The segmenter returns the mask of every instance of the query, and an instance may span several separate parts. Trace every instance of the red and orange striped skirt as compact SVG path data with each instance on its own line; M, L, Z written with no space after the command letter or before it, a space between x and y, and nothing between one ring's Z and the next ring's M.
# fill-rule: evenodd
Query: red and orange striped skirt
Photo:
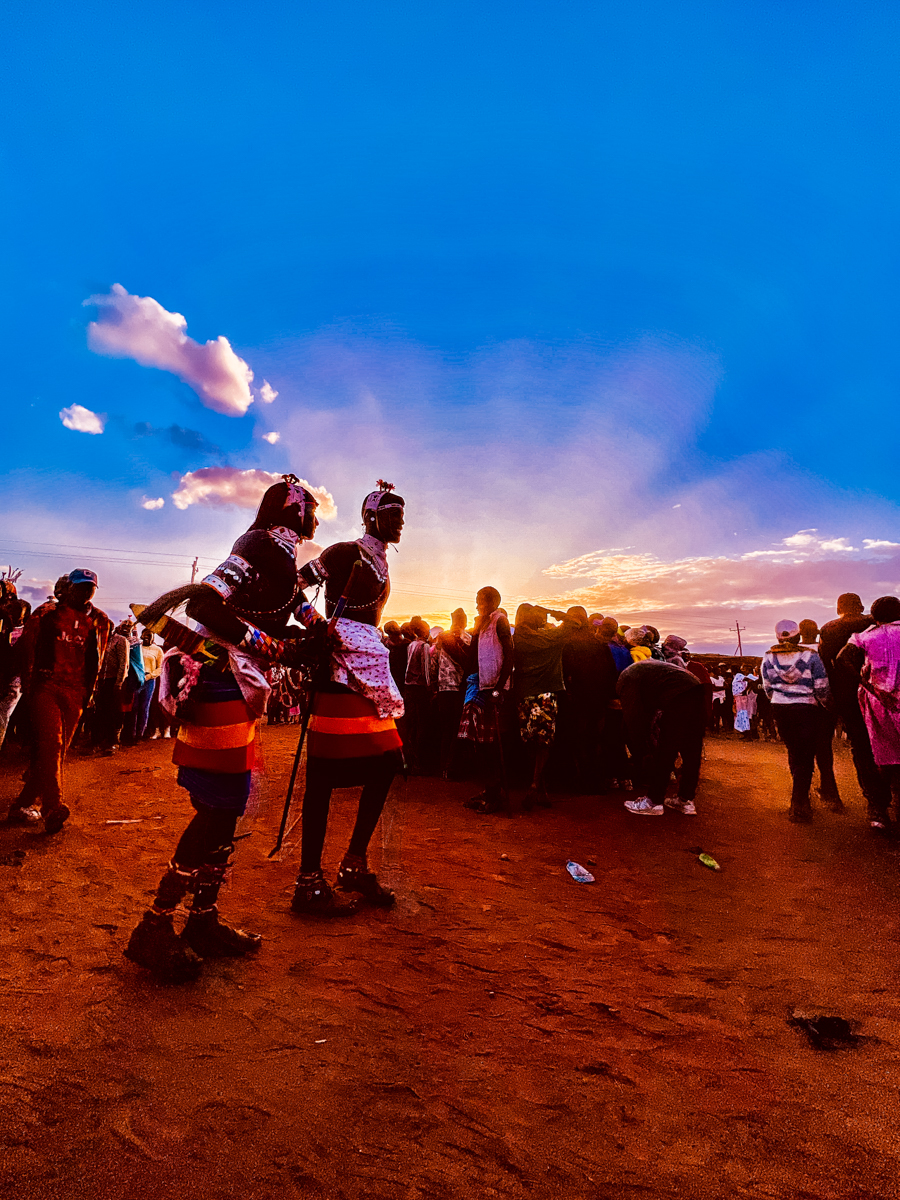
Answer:
M256 722L243 699L230 699L223 702L207 702L200 700L190 704L179 728L172 761L177 765L224 774L239 773L251 770L255 766Z
M338 692L320 692L316 695L308 729L308 753L310 757L329 759L352 759L376 756L401 748L402 743L393 718L379 718L374 702L354 692L347 690Z

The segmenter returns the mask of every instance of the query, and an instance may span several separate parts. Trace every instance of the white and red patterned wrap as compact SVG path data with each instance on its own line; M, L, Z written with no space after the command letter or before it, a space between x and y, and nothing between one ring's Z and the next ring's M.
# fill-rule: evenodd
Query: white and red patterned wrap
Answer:
M384 644L376 627L341 617L334 627L341 640L341 647L332 651L331 680L369 699L375 704L380 719L395 718L404 716L404 702L390 672L388 648Z

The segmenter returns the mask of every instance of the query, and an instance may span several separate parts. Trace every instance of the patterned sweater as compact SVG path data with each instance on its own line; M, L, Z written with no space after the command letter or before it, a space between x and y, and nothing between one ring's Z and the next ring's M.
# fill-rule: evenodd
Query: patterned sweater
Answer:
M786 650L774 646L763 657L761 669L761 680L764 691L773 704L812 704L825 701L829 695L829 683L823 662L817 652L804 648Z

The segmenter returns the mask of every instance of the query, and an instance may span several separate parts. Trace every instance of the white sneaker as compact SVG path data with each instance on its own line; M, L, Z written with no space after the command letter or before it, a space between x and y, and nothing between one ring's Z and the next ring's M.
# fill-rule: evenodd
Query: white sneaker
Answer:
M624 807L629 811L638 815L646 815L659 816L663 815L665 810L663 805L654 805L652 801L647 797L642 797L636 800L625 800Z
M667 797L664 801L664 806L673 810L683 815L696 815L696 809L693 801L686 801L676 797Z

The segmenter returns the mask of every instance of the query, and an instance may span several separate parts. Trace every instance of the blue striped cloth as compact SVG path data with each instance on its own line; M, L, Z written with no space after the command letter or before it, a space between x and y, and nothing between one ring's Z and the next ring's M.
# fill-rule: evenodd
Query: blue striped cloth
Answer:
M829 683L823 662L816 652L802 648L795 651L781 651L769 650L762 659L761 680L764 691L773 704L813 704L826 701L829 694Z

